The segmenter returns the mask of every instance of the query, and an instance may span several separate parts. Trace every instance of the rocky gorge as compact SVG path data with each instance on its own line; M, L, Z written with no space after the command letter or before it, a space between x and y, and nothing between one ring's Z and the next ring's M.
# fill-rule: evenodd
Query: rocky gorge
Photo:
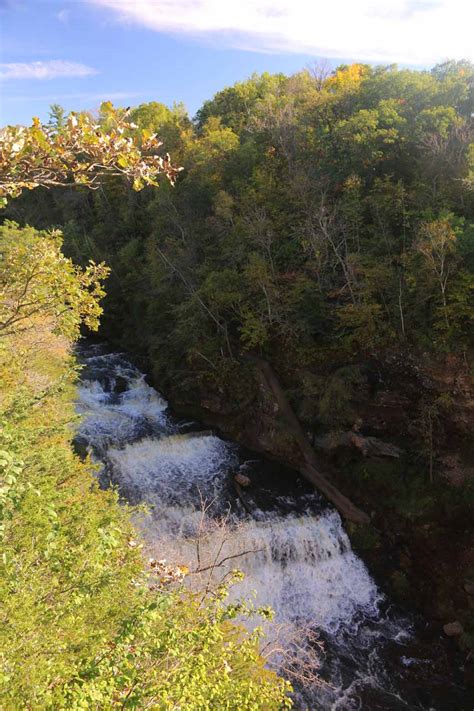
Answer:
M418 361L393 353L385 357L368 359L366 369L373 381L352 404L355 425L347 431L334 430L321 434L311 431L300 421L308 443L312 445L318 464L335 487L368 517L366 522L347 521L347 529L353 545L383 588L402 604L409 605L429 619L429 630L434 639L441 634L451 638L452 652L459 651L459 660L467 684L474 685L474 660L472 654L474 623L474 535L472 525L472 499L474 488L474 383L466 358L447 357L445 361L420 368ZM304 474L305 456L271 387L259 368L252 368L246 363L227 384L212 391L171 386L164 390L174 410L182 416L195 418L251 450ZM432 452L426 450L426 441L420 437L420 410L428 398L442 408L442 423L437 416L431 443ZM291 375L280 379L281 388L291 392ZM403 495L399 488L414 479L409 495ZM429 471L430 453L435 471L431 482ZM253 396L244 396L246 384ZM295 409L304 407L303 403L296 403Z

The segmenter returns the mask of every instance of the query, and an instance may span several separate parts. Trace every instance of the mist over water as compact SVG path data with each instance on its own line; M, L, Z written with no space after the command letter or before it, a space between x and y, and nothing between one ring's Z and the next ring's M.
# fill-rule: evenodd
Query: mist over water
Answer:
M394 611L369 574L363 562L354 554L338 513L301 482L280 481L277 471L269 486L269 464L258 460L248 461L238 447L213 435L196 436L189 423L181 423L169 414L165 400L146 383L145 377L122 354L106 353L98 346L89 346L78 353L84 366L79 389L78 411L84 416L77 435L78 448L89 450L103 466L99 475L102 485L116 484L124 498L133 503L146 502L149 512L136 519L153 556L188 566L192 570L221 562L212 573L217 580L237 566L246 574L244 580L233 588L232 597L251 596L257 605L269 605L275 610L275 621L266 625L266 633L291 646L297 637L302 650L313 645L306 632L316 633L324 645L324 652L318 652L324 685L299 688L296 698L297 708L346 709L449 709L421 698L410 678L425 673L432 660L412 656L413 630L410 618ZM238 470L248 474L253 484L245 492L245 509L231 481Z

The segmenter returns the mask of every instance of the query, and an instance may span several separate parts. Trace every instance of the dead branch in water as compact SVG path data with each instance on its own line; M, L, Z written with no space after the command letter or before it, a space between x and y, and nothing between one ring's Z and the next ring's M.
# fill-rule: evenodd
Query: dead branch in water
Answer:
M261 653L268 663L295 685L307 688L313 687L330 686L319 675L319 671L322 665L322 658L324 654L324 644L318 635L310 625L297 626L290 623L274 623L271 630L272 634L270 640L261 648Z

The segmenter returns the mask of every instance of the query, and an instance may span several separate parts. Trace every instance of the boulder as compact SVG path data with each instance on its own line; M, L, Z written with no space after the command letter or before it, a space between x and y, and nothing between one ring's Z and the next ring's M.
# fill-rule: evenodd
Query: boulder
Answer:
M464 589L466 593L470 596L474 596L474 583L466 581L464 584Z
M234 477L234 479L240 486L247 487L251 485L251 480L248 476L244 474L239 472Z
M448 623L443 626L443 630L445 634L449 637L456 637L460 636L464 633L464 629L459 621L453 621L455 622Z

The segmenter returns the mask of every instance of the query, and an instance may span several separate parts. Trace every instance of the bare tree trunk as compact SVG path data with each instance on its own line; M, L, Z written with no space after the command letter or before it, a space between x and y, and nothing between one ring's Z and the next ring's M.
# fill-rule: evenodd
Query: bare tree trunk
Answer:
M445 279L446 280L440 279L440 284L442 296L443 307L444 315L446 326L449 330L449 322L447 308L446 287L447 277L447 275Z
M399 282L399 292L398 299L400 318L402 332L404 337L405 337L406 333L405 332L405 327L404 316L402 300L402 278L400 275Z
M341 268L345 278L347 287L352 301L355 305L356 300L352 286L352 281L350 272L346 261L339 251L341 244L343 244L347 259L347 253L348 247L347 242L347 238L343 237L337 245L333 233L337 231L334 224L335 218L335 212L331 213L325 208L323 196L317 217L317 221L319 226L320 231L330 245L335 257ZM310 219L312 224L312 218L310 214Z
M433 484L433 428L432 415L430 410L427 418L429 418L428 424L429 450L429 476L430 484Z

